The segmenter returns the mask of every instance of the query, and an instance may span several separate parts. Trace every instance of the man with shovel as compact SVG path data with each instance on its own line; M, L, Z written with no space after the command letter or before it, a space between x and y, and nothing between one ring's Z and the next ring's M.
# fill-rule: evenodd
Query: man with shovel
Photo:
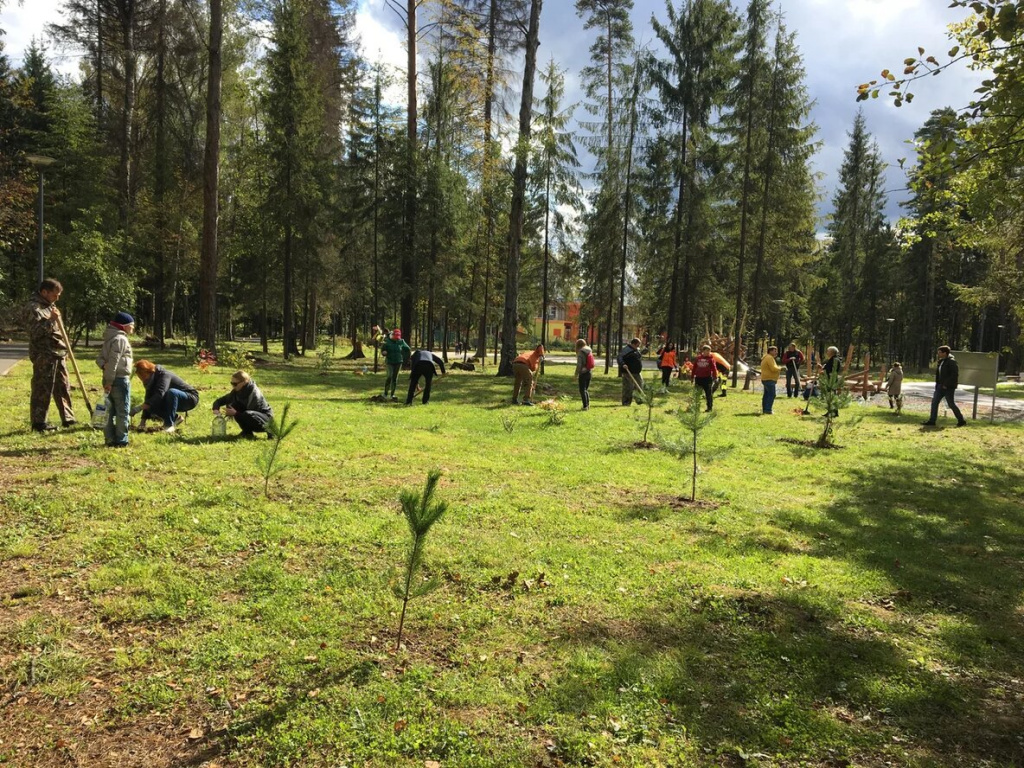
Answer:
M56 426L47 422L49 403L52 397L63 426L70 427L76 423L74 411L72 407L66 358L69 352L62 325L60 312L55 305L62 293L62 284L54 279L48 278L43 280L24 311L24 318L29 337L29 356L33 366L33 374L31 388L31 424L34 431L42 433L55 430Z

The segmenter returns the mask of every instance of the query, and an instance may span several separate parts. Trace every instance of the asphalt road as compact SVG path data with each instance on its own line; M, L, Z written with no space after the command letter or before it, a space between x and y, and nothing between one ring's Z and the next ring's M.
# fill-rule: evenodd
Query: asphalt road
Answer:
M4 343L0 345L0 375L6 375L15 364L19 361L27 358L28 352L28 348L26 344Z

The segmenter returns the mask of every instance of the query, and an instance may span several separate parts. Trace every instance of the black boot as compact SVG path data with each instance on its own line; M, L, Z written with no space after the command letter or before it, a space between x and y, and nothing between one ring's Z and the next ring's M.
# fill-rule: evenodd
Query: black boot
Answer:
M54 431L58 428L56 426L48 423L32 423L32 430L38 432L42 433Z

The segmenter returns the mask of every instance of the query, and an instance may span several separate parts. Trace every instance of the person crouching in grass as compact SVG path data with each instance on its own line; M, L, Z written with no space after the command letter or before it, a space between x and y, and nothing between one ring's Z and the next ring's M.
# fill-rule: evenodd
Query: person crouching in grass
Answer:
M136 374L144 384L146 396L145 402L139 407L143 412L143 420L151 418L161 418L163 422L163 432L172 433L183 420L182 414L192 410L199 404L199 394L197 389L172 372L147 360L140 360L135 363Z
M265 432L268 424L273 417L272 409L259 388L247 372L240 370L231 375L231 392L214 401L212 408L215 413L219 413L221 408L225 408L225 414L235 420L241 430L241 436L246 439L255 439L255 432Z

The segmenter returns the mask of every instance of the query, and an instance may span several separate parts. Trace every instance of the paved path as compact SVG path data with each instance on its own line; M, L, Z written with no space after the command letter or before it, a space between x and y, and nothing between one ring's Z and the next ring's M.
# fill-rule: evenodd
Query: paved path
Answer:
M928 411L935 388L934 382L904 382L902 388L906 400L916 406L923 406L919 409ZM995 415L1001 419L1024 419L1024 401L1005 397L995 397ZM956 390L954 399L966 418L970 419L973 411L974 389L961 387ZM991 393L983 390L978 396L978 418L987 418L991 415L993 400ZM884 393L876 396L876 400L888 402Z
M7 374L14 365L19 361L27 358L28 352L28 347L24 344L12 344L4 343L0 345L0 376Z

